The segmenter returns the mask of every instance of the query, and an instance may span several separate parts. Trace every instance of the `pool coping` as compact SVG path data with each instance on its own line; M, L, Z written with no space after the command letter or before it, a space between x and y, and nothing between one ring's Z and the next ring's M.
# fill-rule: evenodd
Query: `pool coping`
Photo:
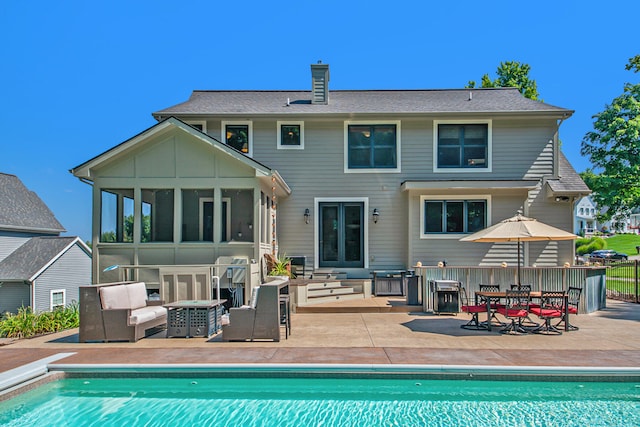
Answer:
M163 373L179 371L184 372L268 372L281 373L294 372L342 373L346 372L383 373L421 373L510 374L514 375L529 374L538 374L553 375L562 374L577 375L640 376L640 367L601 367L579 366L564 367L556 366L458 365L427 364L350 364L296 363L292 364L276 363L210 363L196 364L192 363L156 364L76 364L50 363L48 367L49 371L59 371L81 373L99 372L120 373L141 373L150 372Z
M221 363L127 364L72 364L55 362L75 354L67 352L46 357L0 374L0 400L4 400L53 380L61 378L118 377L130 376L135 377L165 377L188 376L216 377L222 375L230 377L325 377L346 376L354 378L415 378L444 380L449 379L453 380L552 381L597 381L620 382L640 382L640 367L542 366L411 364L343 364L313 363Z

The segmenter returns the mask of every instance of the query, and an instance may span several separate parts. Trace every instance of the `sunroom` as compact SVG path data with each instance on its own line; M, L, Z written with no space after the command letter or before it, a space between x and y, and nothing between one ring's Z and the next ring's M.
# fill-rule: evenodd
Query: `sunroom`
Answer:
M242 289L244 296L262 280L262 257L264 253L277 251L277 203L292 192L278 173L235 149L174 118L169 118L125 142L71 170L74 175L93 186L93 282L100 283L123 280L143 280L147 285L149 294L165 300L212 298L212 276L217 276Z

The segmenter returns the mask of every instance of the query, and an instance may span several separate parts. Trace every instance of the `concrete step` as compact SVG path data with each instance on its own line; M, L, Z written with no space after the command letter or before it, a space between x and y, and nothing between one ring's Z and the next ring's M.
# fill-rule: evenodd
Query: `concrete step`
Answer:
M297 311L300 313L302 308L307 308L316 304L321 304L325 303L346 301L353 300L364 300L364 294L360 293L352 293L354 292L346 294L339 294L323 296L312 297L308 298L306 305L302 306L298 306Z
M350 287L346 286L336 286L334 287L326 287L314 289L308 289L307 294L308 298L316 298L325 296L353 294L354 293L354 289Z
M313 304L297 307L296 312L301 314L306 313L400 313L423 312L422 306L418 305L407 305L403 297L385 297L357 298L351 299L347 296L340 299L336 299L319 304Z
M315 279L319 279L336 280L345 279L347 278L347 274L343 272L335 271L331 269L318 269L311 272L310 278Z
M310 290L326 289L331 288L341 287L342 283L339 281L327 281L323 282L311 282L307 284L307 289Z

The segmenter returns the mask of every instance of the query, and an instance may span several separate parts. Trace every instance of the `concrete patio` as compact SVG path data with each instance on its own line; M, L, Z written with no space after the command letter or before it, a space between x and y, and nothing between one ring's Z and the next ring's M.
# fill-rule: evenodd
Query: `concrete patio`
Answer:
M419 312L383 312L386 305L392 306L395 302L378 299L367 302L347 313L300 313L292 315L292 334L279 342L222 342L222 333L209 338L166 338L163 332L133 343L79 343L77 329L35 338L14 341L6 340L0 348L0 373L58 353L74 353L56 362L64 364L200 364L216 363L397 364L511 366L622 367L640 367L640 305L608 300L606 310L572 317L571 323L581 328L577 331L566 332L560 336L550 336L530 334L519 336L503 335L497 332L463 330L459 326L469 320L468 314L438 315ZM383 308L369 313L371 305Z

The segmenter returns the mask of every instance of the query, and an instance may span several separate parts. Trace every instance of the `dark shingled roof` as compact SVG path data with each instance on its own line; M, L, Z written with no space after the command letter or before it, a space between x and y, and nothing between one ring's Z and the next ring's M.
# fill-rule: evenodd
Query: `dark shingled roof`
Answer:
M0 262L0 281L8 281L13 280L28 281L33 279L34 275L49 263L63 251L68 246L75 241L79 237L33 237Z
M66 231L46 205L37 195L26 188L19 178L13 175L0 173L0 229L15 231L33 231L49 233L58 235L62 232Z
M592 192L584 182L580 176L575 170L561 151L559 157L558 171L559 179L551 179L546 182L554 193L574 193L589 194Z
M312 91L193 91L189 99L183 103L155 112L153 116L186 115L280 115L355 114L417 114L440 113L549 113L568 117L573 111L525 98L514 88L491 88L486 89L414 90L361 90L330 91L328 104L311 104Z

